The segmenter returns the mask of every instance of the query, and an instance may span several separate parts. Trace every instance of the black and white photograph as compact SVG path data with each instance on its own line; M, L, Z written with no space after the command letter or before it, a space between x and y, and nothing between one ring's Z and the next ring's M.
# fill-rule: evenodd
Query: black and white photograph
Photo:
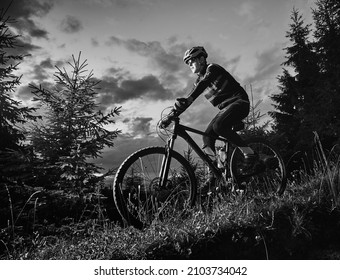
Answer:
M278 274L280 280L291 276L289 266L300 269L296 277L330 276L339 271L340 245L340 0L2 0L0 4L0 270L13 276L46 279L41 262L45 263L53 280L64 277L95 279L106 277L150 279L214 278L236 276L254 279L268 279ZM281 275L277 270L285 265L286 269Z

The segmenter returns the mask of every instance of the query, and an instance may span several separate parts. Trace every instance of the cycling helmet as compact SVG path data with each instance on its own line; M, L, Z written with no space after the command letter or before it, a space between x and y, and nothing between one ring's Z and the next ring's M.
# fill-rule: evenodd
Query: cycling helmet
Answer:
M192 48L187 50L184 55L183 60L186 64L191 59L197 57L202 56L206 58L208 57L208 55L204 48L205 47L197 46L196 47L192 47Z

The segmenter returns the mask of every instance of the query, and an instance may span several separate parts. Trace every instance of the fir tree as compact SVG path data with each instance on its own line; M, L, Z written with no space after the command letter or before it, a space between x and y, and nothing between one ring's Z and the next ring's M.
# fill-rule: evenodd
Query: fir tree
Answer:
M32 142L36 152L37 152L42 160L42 168L46 181L54 186L68 189L80 191L85 187L93 184L96 179L95 173L99 172L100 168L89 160L100 156L104 147L113 147L113 141L120 131L111 131L105 128L106 126L114 123L114 117L119 114L119 108L115 108L107 114L102 113L98 108L95 100L98 93L96 92L98 81L93 78L93 73L86 74L87 61L80 62L80 53L78 59L73 58L73 62L68 64L72 67L72 73L70 76L65 69L61 69L57 67L57 71L55 75L56 81L55 87L50 89L43 89L42 87L31 84L32 92L36 96L34 100L39 102L46 110L45 122L39 125L35 125L32 131ZM102 176L109 175L107 173Z
M319 55L322 80L322 91L320 97L321 114L323 122L320 125L317 131L325 147L331 149L334 144L340 144L339 138L340 134L340 112L339 108L340 104L340 0L318 0L316 3L316 9L313 10L313 16L315 23L315 29L314 36L316 39L316 49Z
M16 76L14 73L18 68L20 62L24 59L25 55L21 54L13 55L14 51L13 50L20 47L18 43L18 35L15 35L10 32L9 25L15 21L6 16L6 10L2 9L0 11L0 136L0 151L5 151L9 149L18 150L21 144L21 141L25 139L24 131L22 125L26 123L29 120L34 119L33 115L34 109L29 107L21 106L21 103L13 98L13 94L17 86L20 86L20 77Z
M10 30L10 25L16 21L7 15L7 10L1 8L0 13L0 182L10 182L15 184L18 180L22 181L31 177L31 162L33 155L29 146L25 144L26 135L24 127L28 121L37 119L33 114L36 109L22 106L21 102L14 99L15 88L20 85L20 77L14 74L20 63L24 58L25 54L16 54L20 48L18 41L18 35L14 35Z
M294 9L291 16L292 22L286 36L292 44L286 48L286 60L282 65L288 68L283 68L283 74L278 77L279 85L279 93L272 95L271 99L275 102L274 107L276 110L269 113L275 119L275 130L281 137L281 147L288 156L298 150L312 142L312 129L309 121L306 121L306 115L315 116L316 92L315 88L318 78L319 71L317 57L313 48L313 43L309 41L309 36L311 32L310 25L305 25L303 19L298 10Z
M262 119L265 115L260 111L259 107L263 100L259 100L254 104L253 96L252 85L250 85L250 94L251 96L250 111L248 115L243 121L245 125L245 129L239 132L245 138L249 137L260 136L264 137L269 136L269 128L270 120L265 121L261 123Z

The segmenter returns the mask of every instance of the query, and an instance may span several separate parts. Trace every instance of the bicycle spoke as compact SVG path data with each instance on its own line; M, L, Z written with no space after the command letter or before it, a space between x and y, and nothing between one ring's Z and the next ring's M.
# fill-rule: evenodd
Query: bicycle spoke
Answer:
M232 171L235 178L239 185L241 185L246 189L248 193L257 194L280 194L284 191L286 178L284 165L280 156L273 147L261 140L249 143L249 145L259 156L259 160L253 166L249 167L244 161L242 153L237 148L233 155Z
M118 172L114 185L114 191L117 207L123 218L127 220L131 219L139 221L144 224L150 224L154 219L158 218L171 217L178 211L182 211L189 206L193 205L196 191L195 178L190 166L183 157L178 154L173 154L169 168L168 177L164 186L160 186L161 179L159 177L163 160L165 156L165 149L161 147L150 147L142 150L131 156L122 166ZM119 185L120 191L116 190Z

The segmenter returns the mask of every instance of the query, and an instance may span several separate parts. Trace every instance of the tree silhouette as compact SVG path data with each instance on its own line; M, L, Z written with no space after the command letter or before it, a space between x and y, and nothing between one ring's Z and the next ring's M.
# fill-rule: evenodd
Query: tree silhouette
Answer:
M283 68L283 74L278 77L279 84L279 93L271 95L271 99L275 102L274 107L277 110L268 113L275 119L275 124L274 128L277 134L281 136L279 145L286 155L289 156L299 149L304 149L312 144L313 135L312 133L315 128L314 117L318 115L320 110L318 105L319 99L318 95L320 90L319 85L319 74L318 57L314 50L314 43L308 40L311 30L311 26L305 24L303 19L298 10L293 9L291 16L292 23L290 25L290 29L286 36L292 44L286 48L286 60L282 65L286 68Z
M23 106L21 106L21 102L14 99L13 94L17 86L20 86L20 77L16 76L13 72L18 69L20 63L26 55L20 54L13 55L14 51L13 50L20 47L17 40L19 36L12 34L8 26L15 21L6 16L6 10L1 8L0 13L0 91L0 151L5 151L9 149L18 150L21 144L21 141L25 139L25 135L22 126L24 124L29 120L36 119L32 114L35 109Z
M20 46L18 42L18 35L14 35L10 30L10 26L15 20L6 15L7 9L1 9L0 12L0 183L4 182L14 184L18 181L22 182L32 177L31 162L33 155L29 146L24 141L26 137L24 126L27 122L38 119L33 114L36 109L24 106L14 98L15 88L19 86L21 77L15 75L14 73L25 56L24 54L18 54L18 50Z
M315 47L318 54L321 71L322 81L322 99L320 95L320 105L322 106L321 115L317 116L322 118L323 122L322 123L317 131L325 147L329 149L335 144L340 144L339 138L340 130L340 112L339 108L340 104L340 2L337 0L318 0L316 3L316 7L313 11L313 16L315 24L315 29L314 36L316 39Z
M104 127L114 123L114 117L119 114L119 108L115 108L107 114L103 114L98 108L98 104L95 101L97 94L96 90L99 82L93 78L93 73L86 74L87 61L80 62L80 53L77 59L73 56L73 62L68 64L72 67L70 76L66 69L61 69L57 67L57 71L55 75L56 81L55 87L49 90L32 84L30 86L37 102L46 109L45 122L34 126L32 130L31 140L35 149L42 161L41 170L46 181L53 185L66 189L72 189L76 188L78 192L83 188L92 184L98 179L95 174L100 172L100 168L89 160L100 156L104 147L112 147L114 138L118 135L119 131L115 130L111 131ZM102 176L109 175L107 173Z

